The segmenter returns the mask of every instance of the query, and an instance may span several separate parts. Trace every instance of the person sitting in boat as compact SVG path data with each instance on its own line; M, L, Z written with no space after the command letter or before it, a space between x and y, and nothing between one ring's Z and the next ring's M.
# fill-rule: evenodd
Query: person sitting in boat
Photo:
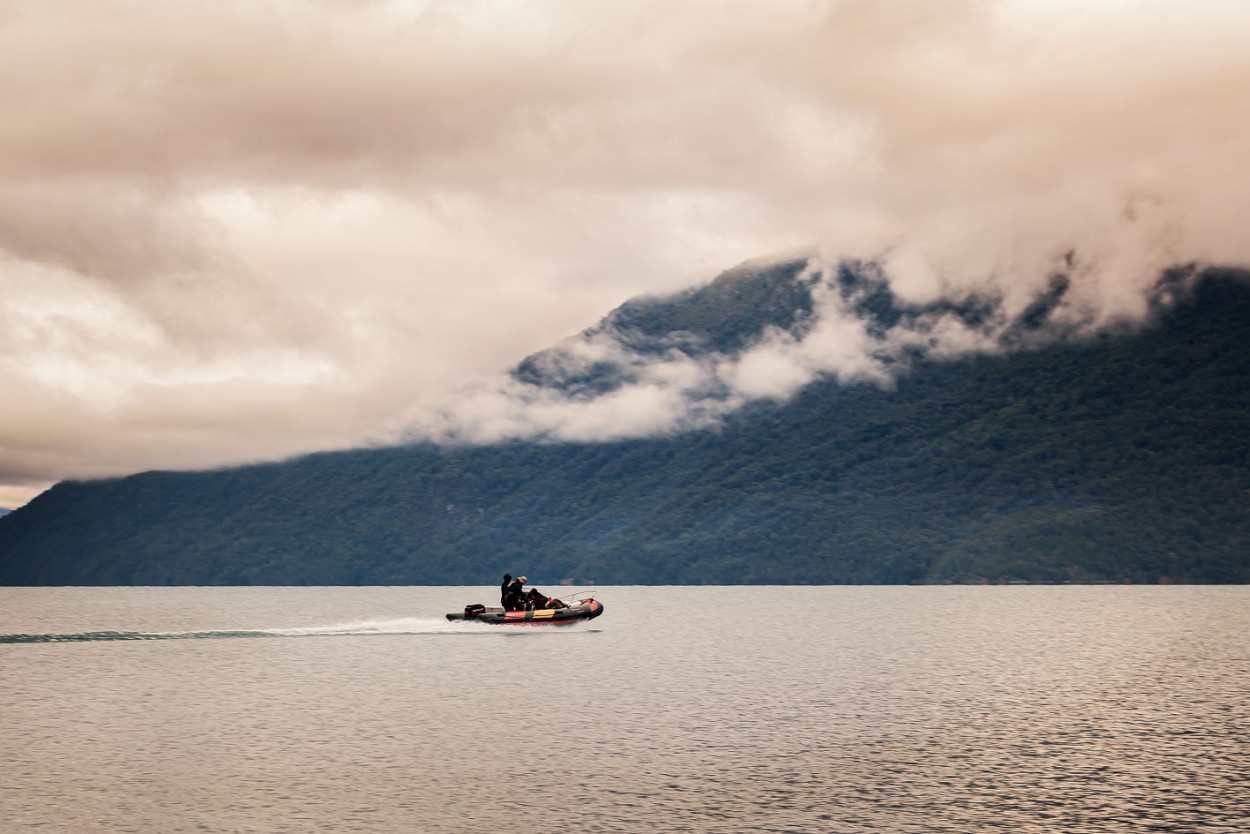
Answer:
M526 576L519 576L508 583L503 591L501 600L505 611L515 611L526 610L526 604L524 586L527 581Z
M526 596L526 610L534 610L557 609L566 607L564 602L556 598L547 596L537 589L533 587Z

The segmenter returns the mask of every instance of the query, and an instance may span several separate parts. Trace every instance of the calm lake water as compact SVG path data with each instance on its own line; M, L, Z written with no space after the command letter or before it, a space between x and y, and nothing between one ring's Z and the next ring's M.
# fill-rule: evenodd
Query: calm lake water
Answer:
M521 832L920 832L1182 832L1247 834L1250 820L1250 587L985 587L601 588L605 614L597 621L556 629L515 629L445 622L441 615L473 601L493 602L492 588L228 588L0 589L0 831L14 832L369 832L373 834L505 830Z

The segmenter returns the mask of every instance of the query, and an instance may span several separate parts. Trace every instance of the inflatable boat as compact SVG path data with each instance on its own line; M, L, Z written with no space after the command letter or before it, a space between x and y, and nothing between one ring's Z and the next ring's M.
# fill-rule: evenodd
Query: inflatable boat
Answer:
M478 605L469 605L461 612L446 613L446 618L452 621L473 620L491 624L508 625L564 625L592 619L601 615L603 611L603 605L592 597L560 608L517 611L506 611L501 608Z

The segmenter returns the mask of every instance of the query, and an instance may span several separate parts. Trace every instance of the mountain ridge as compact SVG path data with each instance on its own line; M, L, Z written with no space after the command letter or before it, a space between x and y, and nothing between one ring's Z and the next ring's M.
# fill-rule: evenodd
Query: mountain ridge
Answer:
M784 402L764 399L730 415L716 428L664 437L591 444L506 442L487 446L412 446L311 455L294 461L201 473L148 473L106 481L61 483L0 522L0 583L9 584L476 584L517 568L544 584L564 579L635 583L1203 582L1250 582L1250 361L1239 348L1250 335L1250 280L1242 270L1188 270L1164 275L1160 291L1185 297L1172 305L1156 304L1151 326L1059 340L1047 348L938 360L909 353L909 369L884 388L819 379ZM692 328L666 331L664 321L700 322L700 309L669 310L653 299L607 317L599 328L634 327L634 348L668 351L664 334L679 332L678 349L744 350L753 338L742 324L718 346ZM536 360L517 369L532 384L565 386L581 397L624 383L601 368L571 378L550 373ZM994 331L1027 341L1042 327L1067 287L1058 278L1036 307ZM855 297L883 328L910 314L869 277ZM802 307L782 315L792 300L753 306L761 325L800 332L806 323ZM780 288L782 272L802 282L794 263L757 270ZM968 304L959 315L969 322L993 315L992 305ZM670 303L705 297L695 290Z

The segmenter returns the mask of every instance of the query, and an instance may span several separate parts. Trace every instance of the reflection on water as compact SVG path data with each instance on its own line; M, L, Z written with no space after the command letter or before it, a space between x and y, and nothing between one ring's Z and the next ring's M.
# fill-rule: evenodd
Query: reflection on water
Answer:
M7 635L192 635L203 639L98 638L88 642L0 645L0 815L6 832L416 832L479 829L542 831L566 825L593 832L1223 832L1250 832L1250 588L1175 587L843 588L601 588L608 612L592 625L513 631L441 620L441 614L490 597L490 589L0 589L0 633ZM256 635L318 635L317 640L207 638Z

